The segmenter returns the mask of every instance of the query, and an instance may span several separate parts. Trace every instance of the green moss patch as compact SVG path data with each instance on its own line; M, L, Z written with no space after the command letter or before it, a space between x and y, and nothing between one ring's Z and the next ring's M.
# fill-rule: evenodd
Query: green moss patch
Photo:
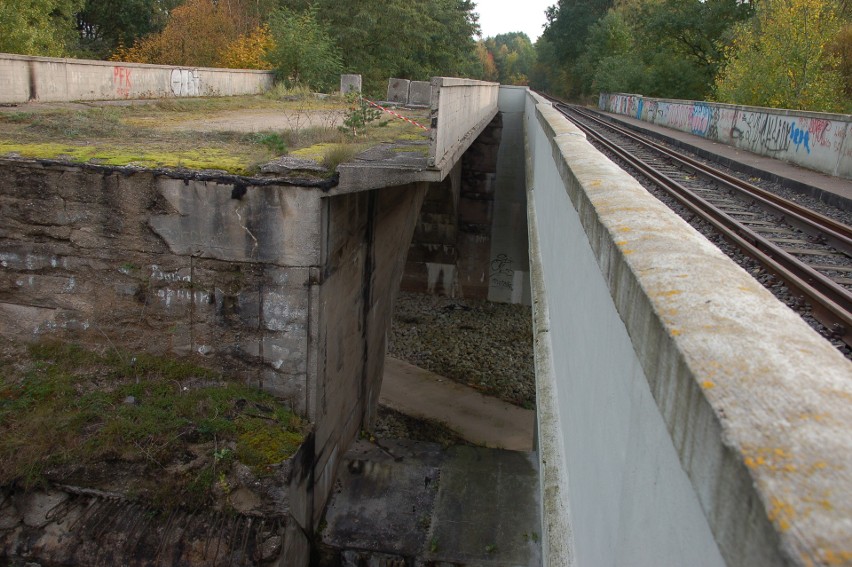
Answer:
M355 136L351 130L342 131L333 125L244 132L229 130L256 126L248 115L249 124L232 119L242 111L284 112L293 118L291 123L308 125L313 112L345 111L347 102L333 96L322 99L298 93L290 94L276 91L269 96L175 99L144 101L122 106L99 103L81 108L81 105L39 105L25 112L0 110L0 155L16 155L29 158L63 160L75 163L160 168L212 169L240 175L253 175L264 164L290 151L292 155L323 161L330 146L355 146L356 152L335 152L340 156L352 155L376 144L398 141L427 140L426 132L404 121L387 116L358 130ZM412 114L415 120L426 121L426 115L421 116ZM217 125L216 118L222 118L221 127Z
M275 466L296 453L307 430L302 420L269 395L190 362L164 357L111 351L100 353L69 344L41 343L28 347L25 354L0 360L0 485L17 485L27 489L51 482L93 483L106 463L112 472L129 467L135 471L122 488L153 505L176 504L198 506L212 501L217 482L235 459L251 467L257 475L269 474Z

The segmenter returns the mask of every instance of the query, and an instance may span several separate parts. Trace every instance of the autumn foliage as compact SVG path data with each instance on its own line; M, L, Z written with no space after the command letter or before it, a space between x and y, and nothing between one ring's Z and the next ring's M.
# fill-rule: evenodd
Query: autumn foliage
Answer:
M272 64L267 60L267 56L275 45L268 23L255 28L248 33L240 36L228 45L221 56L221 66L231 68L268 70L272 68Z
M270 67L262 58L272 45L268 26L261 23L249 0L238 1L189 0L173 10L166 26L161 32L140 39L130 47L119 47L110 59L131 62L194 66L265 69Z

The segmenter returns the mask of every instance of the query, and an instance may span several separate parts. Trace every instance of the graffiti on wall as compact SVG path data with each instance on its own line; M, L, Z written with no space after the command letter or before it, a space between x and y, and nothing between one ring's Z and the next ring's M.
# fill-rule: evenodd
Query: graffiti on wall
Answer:
M512 267L513 260L506 254L500 253L492 261L490 265L490 273L489 280L492 286L512 290L513 284L514 271Z
M711 126L712 114L713 114L710 105L703 103L694 103L691 107L689 115L689 126L691 133L702 137L706 137Z
M131 73L132 69L121 66L113 66L113 85L117 96L122 97L129 97L131 92Z
M172 91L175 96L197 96L201 95L201 81L198 69L181 69L177 68L172 70L171 75L171 85Z
M769 109L730 106L704 102L662 100L627 94L601 95L601 107L611 112L629 116L727 144L759 154L786 160L832 174L848 177L852 171L848 164L848 158L852 157L852 141L845 138L852 135L852 123L847 119L815 116L810 113L780 112Z

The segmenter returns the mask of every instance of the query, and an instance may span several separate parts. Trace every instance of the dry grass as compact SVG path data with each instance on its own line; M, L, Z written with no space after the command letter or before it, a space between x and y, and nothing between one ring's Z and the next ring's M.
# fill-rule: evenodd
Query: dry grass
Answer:
M263 164L286 153L321 145L316 160L321 161L327 145L355 146L360 150L382 142L415 139L426 140L425 132L399 120L382 120L354 136L338 129L349 107L344 99L332 97L319 98L309 93L277 89L265 95L221 98L169 99L128 103L57 104L25 105L23 109L0 109L0 154L110 165L221 170L234 174L251 175ZM337 156L351 159L355 153L340 151ZM280 127L269 127L270 117L276 118Z

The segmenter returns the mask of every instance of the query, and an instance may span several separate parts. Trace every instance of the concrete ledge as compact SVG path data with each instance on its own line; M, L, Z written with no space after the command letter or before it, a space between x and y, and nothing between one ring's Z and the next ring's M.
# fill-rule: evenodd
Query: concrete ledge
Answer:
M852 364L760 285L596 150L552 108L531 94L527 117L533 175L530 181L540 253L535 270L541 270L546 304L536 301L537 371L552 360L567 474L576 558L580 564L800 565L848 563L852 558L852 405ZM554 428L554 415L541 411L542 461L562 458L558 451L545 449L545 432ZM554 344L551 355L542 350L539 320Z
M445 77L434 77L431 81L432 90L431 94L432 122L430 136L430 151L428 161L428 166L447 172L461 155L491 120L497 112L499 84L473 80Z
M25 56L0 53L0 103L24 103L29 101L52 102L59 101L127 99L202 96L225 96L261 93L272 86L273 74L267 71L185 67L77 59Z

